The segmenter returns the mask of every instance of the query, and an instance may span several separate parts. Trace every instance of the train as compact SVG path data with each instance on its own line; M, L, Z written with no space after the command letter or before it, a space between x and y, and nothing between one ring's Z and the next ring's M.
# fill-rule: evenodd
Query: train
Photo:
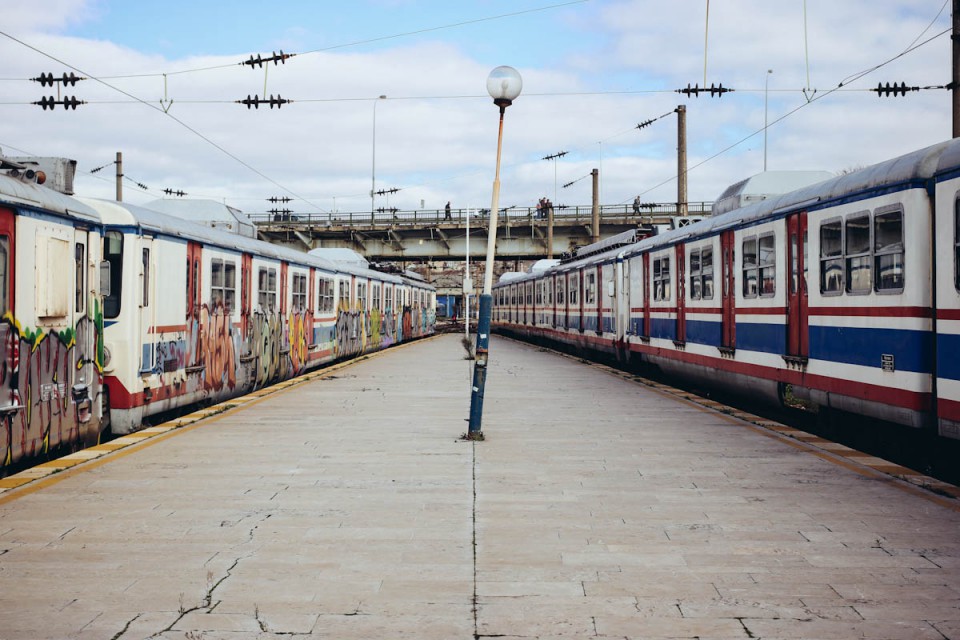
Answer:
M697 223L649 236L636 230L577 249L561 259L535 265L529 272L503 274L493 289L492 331L616 361L627 367L647 367L696 385L779 405L802 405L828 416L855 415L913 428L949 439L960 439L960 138L757 201L742 200Z
M172 412L223 401L327 365L435 333L436 289L417 273L355 260L331 259L328 250L298 251L138 205L72 196L73 162L0 158L0 476L56 452L89 446L110 435L129 434Z

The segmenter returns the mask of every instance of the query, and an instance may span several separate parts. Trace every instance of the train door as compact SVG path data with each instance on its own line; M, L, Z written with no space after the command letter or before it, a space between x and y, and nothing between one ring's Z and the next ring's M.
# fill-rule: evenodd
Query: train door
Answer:
M574 285L578 292L579 310L579 330L581 333L585 331L585 302L586 270L579 270L576 272L577 278Z
M686 285L685 281L686 265L685 245L679 244L675 248L677 288L676 335L675 341L680 344L685 344L686 340L686 319L685 315L686 303Z
M203 354L205 350L201 348L200 339L200 329L199 325L201 313L201 269L202 247L199 243L188 241L187 248L187 311L186 324L191 343L188 352L189 361L187 365L188 370L202 365Z
M17 315L14 303L15 261L15 227L16 219L12 210L0 208L0 316L9 312L15 319ZM22 409L20 393L0 393L0 457L0 464L8 464L12 456L13 448L18 446L10 427L15 419L15 410ZM12 322L4 321L0 323L0 351L5 361L12 360L17 352L13 348L14 343L11 334L14 330Z
M241 260L241 328L243 337L245 340L250 337L252 328L250 320L250 316L252 305L252 254L247 253L243 253Z
M642 331L641 336L649 340L651 333L651 313L650 296L651 282L650 257L649 253L644 253L642 257L643 294L643 310Z
M137 298L139 309L141 357L140 370L142 374L155 370L157 364L155 351L153 347L159 337L153 334L156 323L156 305L151 304L151 289L155 275L152 267L154 238L145 236L140 238L140 250L137 256L139 277L138 283Z
M789 268L787 295L787 355L799 358L807 358L809 350L807 273L808 236L806 211L787 216L787 263Z
M625 259L619 258L616 264L619 283L619 289L613 299L615 312L617 319L617 341L622 344L625 341L627 332L630 330L630 310L631 306L630 297L630 261Z
M596 283L597 324L596 328L597 334L602 334L605 329L604 323L605 315L605 304L607 297L607 282L606 273L609 269L609 265L597 265L596 270Z
M730 230L722 232L720 237L721 249L721 349L735 350L736 340L736 291L734 286L735 278L734 262L735 254L734 231Z
M281 262L280 269L279 296L279 309L281 318L285 318L288 307L289 290L287 286L288 278L288 263L284 262Z

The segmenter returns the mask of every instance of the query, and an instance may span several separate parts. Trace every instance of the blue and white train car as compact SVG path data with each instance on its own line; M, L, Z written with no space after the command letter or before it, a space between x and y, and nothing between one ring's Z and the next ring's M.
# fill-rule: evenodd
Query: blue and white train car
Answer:
M960 290L960 141L950 141L748 206L620 248L567 262L542 274L521 278L527 287L552 278L558 295L543 301L545 317L564 318L564 330L519 321L523 304L537 312L537 301L496 294L498 330L571 344L588 351L616 354L621 360L653 365L671 374L777 402L789 394L819 405L915 427L938 428L943 436L958 437ZM498 290L514 288L514 280L498 285Z

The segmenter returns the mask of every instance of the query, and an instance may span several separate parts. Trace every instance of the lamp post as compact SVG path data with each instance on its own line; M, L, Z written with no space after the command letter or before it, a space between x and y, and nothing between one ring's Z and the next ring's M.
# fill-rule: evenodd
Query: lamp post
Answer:
M371 222L373 222L375 214L375 175L376 153L376 108L379 101L386 99L387 95L380 95L378 99L374 100L373 109L372 134L372 178L370 194L371 202Z
M497 148L495 178L493 183L483 289L480 297L474 370L468 432L465 437L470 440L482 440L483 436L481 428L483 403L487 370L489 338L492 310L492 286L500 185L500 167L504 113L506 108L519 96L522 88L522 80L520 74L510 66L500 66L492 70L487 80L487 89L500 113Z
M768 92L769 78L773 71L772 69L768 69L766 76L764 100L765 105L764 134L764 172L767 172L767 137L768 115Z

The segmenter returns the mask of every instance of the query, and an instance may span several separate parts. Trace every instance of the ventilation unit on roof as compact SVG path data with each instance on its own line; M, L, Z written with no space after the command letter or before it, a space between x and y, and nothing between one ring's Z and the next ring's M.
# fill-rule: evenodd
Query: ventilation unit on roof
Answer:
M66 158L38 157L0 157L0 170L5 171L7 175L24 181L42 185L66 195L74 195L73 184L77 162Z
M564 252L561 256L562 263L580 259L617 248L634 244L639 241L638 234L638 230L632 229L610 237L600 241L583 247L579 247L568 253Z

